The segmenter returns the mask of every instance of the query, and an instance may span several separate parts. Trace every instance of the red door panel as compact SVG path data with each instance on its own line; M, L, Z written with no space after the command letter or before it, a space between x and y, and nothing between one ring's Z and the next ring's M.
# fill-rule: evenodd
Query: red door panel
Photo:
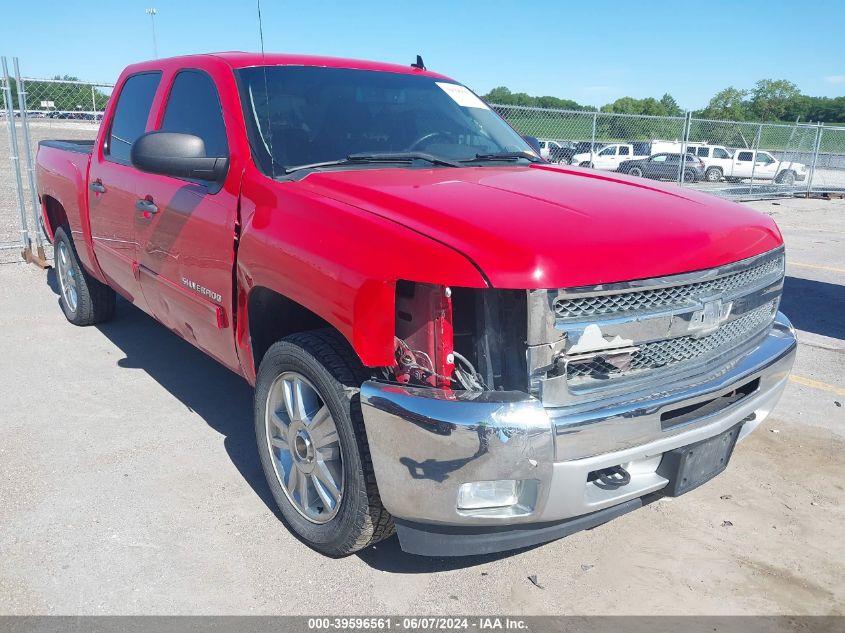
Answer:
M137 239L137 259L142 289L151 313L165 325L231 369L240 371L232 328L232 278L237 197L223 191L212 194L207 186L164 176L142 174L135 180L138 184L136 198L151 200L157 209L155 213L137 211L135 215L135 231Z

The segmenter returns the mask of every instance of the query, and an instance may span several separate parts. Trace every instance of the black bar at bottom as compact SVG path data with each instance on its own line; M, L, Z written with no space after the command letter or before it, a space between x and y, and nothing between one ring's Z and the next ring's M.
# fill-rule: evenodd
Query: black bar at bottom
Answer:
M480 555L489 554L536 545L558 539L586 529L591 529L641 507L644 503L644 498L636 498L609 508L560 522L497 527L484 526L472 528L415 523L396 519L395 524L402 550L408 553L427 556L446 557Z

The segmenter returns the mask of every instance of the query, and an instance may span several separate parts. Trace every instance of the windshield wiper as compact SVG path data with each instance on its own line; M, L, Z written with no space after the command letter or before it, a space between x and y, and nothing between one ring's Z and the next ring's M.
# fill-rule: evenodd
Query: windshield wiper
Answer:
M327 167L357 164L392 163L411 163L416 160L421 160L434 165L453 167L461 167L459 163L445 159L439 158L431 154L420 152L394 152L392 153L362 153L350 154L346 158L302 165L286 168L284 173L289 174L297 171Z
M541 159L534 154L526 151L521 151L519 152L505 152L476 154L475 158L462 160L461 163L492 161L515 161L521 159L525 159L532 163L541 162Z

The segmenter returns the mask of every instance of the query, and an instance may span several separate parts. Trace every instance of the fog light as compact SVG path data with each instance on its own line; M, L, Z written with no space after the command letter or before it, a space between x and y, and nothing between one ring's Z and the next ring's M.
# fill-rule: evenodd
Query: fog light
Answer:
M521 480L499 480L495 481L485 481L464 483L460 487L458 492L457 509L462 510L496 508L512 506L518 504L522 484Z

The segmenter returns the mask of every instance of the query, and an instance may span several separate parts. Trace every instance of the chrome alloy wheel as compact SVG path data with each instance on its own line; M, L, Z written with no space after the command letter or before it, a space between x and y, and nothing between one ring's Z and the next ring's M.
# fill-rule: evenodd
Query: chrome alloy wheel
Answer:
M70 251L65 241L59 242L55 259L60 285L61 294L69 310L75 313L77 308L78 298L76 275L72 264Z
M341 449L337 429L327 405L311 382L298 372L285 372L275 379L268 392L265 417L266 440L276 476L286 497L302 516L315 523L326 523L336 515L342 499L344 479Z

